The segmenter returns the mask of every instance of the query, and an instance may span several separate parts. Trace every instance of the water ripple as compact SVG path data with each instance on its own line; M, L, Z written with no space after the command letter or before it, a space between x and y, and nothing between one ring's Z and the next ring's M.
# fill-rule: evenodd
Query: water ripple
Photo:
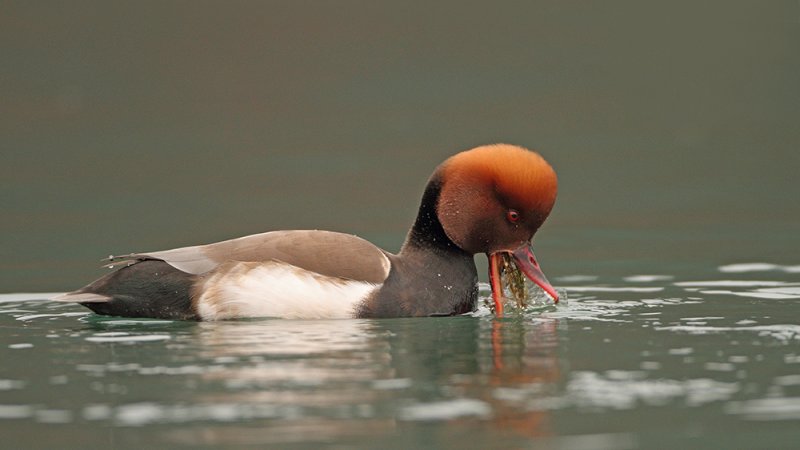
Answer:
M42 294L0 295L0 318L8 331L0 351L38 361L37 366L54 368L38 377L14 365L5 366L0 385L6 400L0 407L0 419L46 424L68 423L164 430L178 442L209 444L191 431L200 426L226 435L221 442L235 442L244 430L256 430L241 442L325 442L378 430L377 434L440 424L504 436L515 433L527 439L546 435L551 417L567 417L588 426L580 431L589 436L598 413L610 419L673 415L693 421L715 412L735 422L795 421L800 414L797 342L800 338L800 325L793 320L793 299L800 298L800 283L789 275L793 266L721 266L725 278L700 274L705 280L689 280L665 274L560 276L562 302L554 305L534 287L530 306L521 311L510 306L505 317L496 319L485 303L491 303L489 285L479 284L480 307L470 318L300 321L260 320L207 323L99 317L73 305L41 302ZM620 443L635 443L644 436L632 431ZM732 275L759 272L755 281ZM546 442L587 442L575 437Z
M793 340L800 340L800 325L792 324L777 324L773 325L747 326L732 327L728 326L704 326L682 325L656 327L655 330L661 330L682 332L686 332L692 334L703 334L733 332L756 332L760 336L766 336L786 342Z
M172 336L163 334L134 334L119 332L110 332L108 333L97 333L92 336L86 337L85 340L90 342L107 343L128 343L147 342L168 340L172 339Z
M763 398L729 403L725 408L725 412L729 414L742 415L746 420L763 421L767 421L800 420L800 397L787 397L783 398Z
M627 371L609 371L603 374L592 372L582 371L573 373L567 387L568 396L577 407L593 407L619 409L633 409L640 403L651 406L661 406L682 397L688 406L696 407L707 403L729 399L740 390L739 383L722 382L707 378L683 380L667 379L645 379L645 372Z
M401 409L398 416L401 420L412 421L437 421L468 417L489 418L492 414L492 407L487 403L479 400L466 398L457 399L444 401L421 403L405 407Z
M755 272L778 271L789 273L800 273L800 265L782 265L760 262L753 263L744 263L725 265L718 268L719 271L725 273L740 273Z

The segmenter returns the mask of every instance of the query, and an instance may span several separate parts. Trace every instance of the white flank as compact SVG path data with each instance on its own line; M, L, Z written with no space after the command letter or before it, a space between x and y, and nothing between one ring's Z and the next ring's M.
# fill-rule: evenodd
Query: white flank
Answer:
M253 317L272 317L290 319L354 318L358 304L379 285L368 283L327 277L284 263L272 261L263 263L253 263L241 262L220 268L204 282L200 289L201 294L196 300L197 311L203 320L218 320Z

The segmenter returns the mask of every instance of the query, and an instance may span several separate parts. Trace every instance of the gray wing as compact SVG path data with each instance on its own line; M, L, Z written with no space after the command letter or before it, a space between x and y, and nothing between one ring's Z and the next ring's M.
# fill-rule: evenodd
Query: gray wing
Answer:
M327 231L311 230L292 230L267 232L205 245L187 247L155 252L135 253L118 257L111 257L111 266L129 264L137 260L152 259L162 260L181 271L192 274L203 274L213 270L220 265L232 261L252 262L267 261L281 261L322 275L368 282L378 284L383 282L388 275L390 267L389 259L384 251L367 241L354 235Z

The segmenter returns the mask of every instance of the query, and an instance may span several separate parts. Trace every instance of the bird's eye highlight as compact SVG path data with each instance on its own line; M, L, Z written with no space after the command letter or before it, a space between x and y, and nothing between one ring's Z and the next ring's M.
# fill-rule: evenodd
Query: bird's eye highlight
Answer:
M509 209L506 214L506 217L509 222L513 223L517 223L520 219L520 214L517 210L511 209Z

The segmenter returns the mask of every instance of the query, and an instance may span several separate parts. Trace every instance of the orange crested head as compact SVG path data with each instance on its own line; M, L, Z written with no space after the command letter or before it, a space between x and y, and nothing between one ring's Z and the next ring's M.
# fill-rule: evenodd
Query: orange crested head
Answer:
M478 147L455 155L446 161L446 173L452 177L472 178L476 183L492 185L500 196L521 208L535 209L548 213L554 204L557 192L557 177L552 167L537 153L518 146L503 144L495 144Z
M441 184L441 191L437 207L437 214L449 238L463 249L472 253L478 253L512 249L529 240L548 216L555 202L557 191L557 178L554 170L539 154L518 146L503 144L497 144L479 147L456 154L442 163L435 173Z
M534 255L531 240L552 209L557 195L557 179L554 169L537 153L514 145L497 144L479 147L454 155L439 166L431 179L432 185L440 187L436 208L436 215L447 237L461 249L471 254L486 253L489 258L490 279L496 314L503 315L503 276L500 268L503 261L513 261L514 271L520 272L543 289L557 303L559 296L542 271Z

